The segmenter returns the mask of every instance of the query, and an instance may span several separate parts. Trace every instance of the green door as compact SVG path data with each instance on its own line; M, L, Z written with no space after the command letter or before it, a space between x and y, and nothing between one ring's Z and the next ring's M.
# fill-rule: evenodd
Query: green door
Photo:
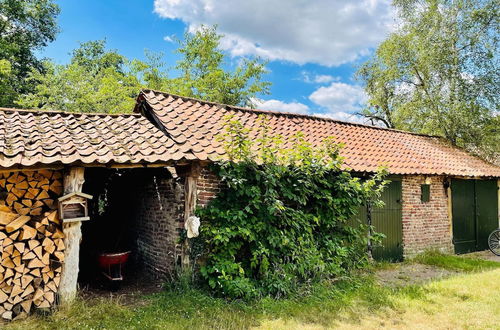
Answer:
M488 249L488 243L487 241L488 237L493 230L497 229L499 225L498 216L498 189L496 180L478 180L475 182L476 204L477 230L477 250L484 250Z
M455 252L460 254L487 249L487 238L489 234L498 227L498 203L497 182L494 180L468 180L452 179L452 194L453 236Z
M372 208L372 223L376 232L383 233L386 237L384 238L379 246L374 246L373 251L373 258L377 260L385 260L398 261L403 259L402 232L402 205L401 201L402 197L402 185L400 180L393 180L388 185L383 192L381 198L385 205L380 208Z

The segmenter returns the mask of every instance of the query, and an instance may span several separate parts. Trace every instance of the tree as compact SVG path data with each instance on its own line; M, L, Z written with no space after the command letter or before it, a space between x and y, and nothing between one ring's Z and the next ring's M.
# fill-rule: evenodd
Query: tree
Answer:
M2 93L0 100L0 106L12 106L16 96L20 93L25 93L29 91L33 88L35 82L26 79L30 72L34 68L40 70L43 68L42 63L35 55L35 51L39 50L54 40L58 31L56 18L59 13L59 7L50 0L0 0L0 61L4 61L2 65L3 70L0 74L0 86L9 86L8 93ZM5 65L6 60L9 64Z
M44 63L42 70L33 70L28 80L39 83L30 92L23 95L15 102L22 107L63 110L78 112L101 112L105 113L128 112L132 110L137 95L141 88L155 89L190 97L195 97L210 101L234 105L251 105L249 101L259 93L267 93L269 83L261 81L265 71L264 64L257 59L245 59L232 71L227 68L226 55L217 48L221 37L214 28L204 28L192 35L187 33L184 41L179 41L180 47L177 51L182 57L175 66L169 67L163 61L163 54L146 51L146 61L135 60L131 61L115 51L106 50L105 41L95 41L84 43L77 49L73 51L70 63L66 65L57 65L48 61ZM172 70L180 73L178 77L171 78L168 74Z
M29 79L38 82L33 91L20 97L17 104L23 107L31 108L52 109L76 112L90 112L113 113L131 111L134 105L136 96L141 87L139 80L128 71L128 60L115 51L107 51L105 47L105 41L92 41L84 43L77 49L73 51L70 63L66 65L56 65L49 61L44 62L44 69L40 71L34 70Z
M360 68L357 75L364 81L369 99L369 107L362 112L365 117L389 127L442 136L454 145L461 146L494 160L500 153L500 134L497 128L500 91L499 48L499 9L497 0L396 0L394 4L398 14L398 27L378 48L373 57Z
M215 27L203 26L193 34L186 32L183 40L178 40L179 47L176 51L181 58L176 65L167 70L180 72L179 76L170 79L167 74L162 68L166 66L161 60L161 54L147 53L148 61L144 62L136 61L134 63L136 70L142 77L146 86L184 96L198 98L209 101L233 105L252 106L251 99L260 94L268 94L270 83L261 80L266 72L265 65L259 58L243 58L234 70L230 70L231 65L228 63L226 54L218 48L222 35L218 34Z

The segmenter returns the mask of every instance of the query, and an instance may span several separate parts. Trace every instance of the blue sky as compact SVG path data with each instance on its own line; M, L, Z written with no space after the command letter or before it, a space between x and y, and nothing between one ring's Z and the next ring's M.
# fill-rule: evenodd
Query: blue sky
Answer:
M389 0L160 0L59 0L61 13L58 19L61 31L56 40L41 52L41 56L52 58L59 63L67 63L71 49L78 47L79 42L91 40L106 39L109 48L117 50L126 57L144 59L144 49L164 52L167 63L174 63L177 58L173 51L177 45L168 40L172 37L182 38L184 31L193 31L202 24L210 25L217 24L219 32L226 34L220 45L235 62L242 56L259 56L269 61L268 68L270 72L264 79L272 82L271 94L261 96L256 102L260 108L272 110L326 115L334 118L355 121L359 119L351 115L362 107L367 98L360 85L352 78L357 66L367 59L379 43L386 37L393 21Z

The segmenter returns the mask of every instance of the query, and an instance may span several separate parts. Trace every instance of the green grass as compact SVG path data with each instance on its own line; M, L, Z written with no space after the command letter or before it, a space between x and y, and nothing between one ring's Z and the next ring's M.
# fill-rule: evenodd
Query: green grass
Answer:
M419 255L411 260L414 262L435 266L450 270L466 272L475 272L495 269L500 267L500 263L498 262L486 260L470 256L464 256L448 255L435 251L430 251Z
M345 328L359 327L374 328L382 324L398 324L406 322L425 323L430 326L440 318L455 322L469 315L481 315L479 319L463 319L472 327L489 327L500 322L500 304L494 303L500 290L500 268L500 263L470 258L447 256L435 253L426 253L413 261L461 271L460 275L447 279L420 285L414 285L401 288L382 287L375 282L373 274L361 274L331 282L325 282L304 289L293 297L279 300L267 298L249 302L241 301L230 301L220 298L213 297L202 291L190 288L171 288L161 293L146 296L133 306L126 306L118 299L109 299L80 300L70 307L45 316L39 315L5 325L5 329L210 329L244 329L258 327L266 329L315 328L338 326ZM383 264L380 268L387 269L390 265Z
M359 318L359 310L373 311L384 306L392 306L391 297L392 291L377 285L371 277L360 277L331 283L324 283L313 286L291 298L278 300L267 298L252 302L232 301L213 297L199 290L191 289L181 291L168 291L145 297L142 306L131 307L122 305L119 300L104 299L87 301L79 300L71 308L59 311L47 316L32 316L26 320L14 322L6 326L6 329L97 329L229 329L244 329L258 326L262 321L270 319L294 319L302 322L326 325L346 315L352 318Z

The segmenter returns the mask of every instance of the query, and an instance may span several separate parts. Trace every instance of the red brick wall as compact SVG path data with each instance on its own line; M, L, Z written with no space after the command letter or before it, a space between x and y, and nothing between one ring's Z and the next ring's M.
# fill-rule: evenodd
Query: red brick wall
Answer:
M411 256L429 249L437 249L447 252L453 251L452 241L451 222L448 213L448 198L446 190L443 185L444 178L439 176L430 177L431 181L430 194L430 201L425 203L421 201L421 184L425 184L425 178L422 176L404 176L402 183L402 197L403 201L402 208L403 235L404 253L405 256Z
M203 167L199 176L197 184L197 191L198 195L197 204L199 206L206 206L210 200L216 196L220 191L221 187L220 185L220 181L217 176L210 171L208 167Z

